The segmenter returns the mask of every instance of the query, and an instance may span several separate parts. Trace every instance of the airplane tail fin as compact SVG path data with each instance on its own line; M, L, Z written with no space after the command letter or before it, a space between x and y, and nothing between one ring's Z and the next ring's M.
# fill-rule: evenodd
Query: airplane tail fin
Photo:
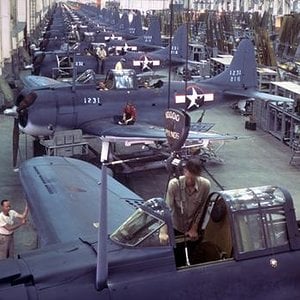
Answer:
M121 21L119 13L117 10L113 10L112 12L108 13L107 14L107 18L108 18L107 20L109 24L114 26L118 25Z
M142 21L141 14L139 13L135 13L133 16L133 18L129 26L128 25L129 30L129 34L136 36L142 36L143 34Z
M108 13L109 13L107 9L106 8L102 8L100 12L100 15L99 16L102 22L107 23L108 19Z
M143 37L143 42L151 45L162 46L161 34L159 18L156 16L152 16L150 20L150 24L149 27L147 31Z
M154 16L152 16L150 20L150 24L146 33L143 35L134 40L134 43L137 44L146 44L150 46L162 46L162 43L160 31L160 25L158 17Z
M187 24L182 24L181 27L180 25L174 35L171 45L170 44L165 48L161 50L156 51L156 53L160 55L164 55L168 57L171 46L171 51L172 59L180 59L184 60L187 59L188 55L188 51L187 34Z
M129 20L128 15L127 13L123 13L121 18L117 24L116 22L116 29L117 31L121 31L128 30L129 26Z
M215 84L221 86L225 86L229 89L242 89L257 88L257 77L256 62L254 45L250 39L243 39L240 43L232 60L230 65L221 73L210 79L206 80L207 83Z

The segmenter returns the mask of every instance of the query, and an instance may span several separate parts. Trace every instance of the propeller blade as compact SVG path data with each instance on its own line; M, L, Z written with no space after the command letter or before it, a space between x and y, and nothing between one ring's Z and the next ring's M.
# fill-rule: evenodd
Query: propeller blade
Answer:
M19 130L18 119L14 118L13 136L13 167L15 168L17 164L18 153L19 149Z

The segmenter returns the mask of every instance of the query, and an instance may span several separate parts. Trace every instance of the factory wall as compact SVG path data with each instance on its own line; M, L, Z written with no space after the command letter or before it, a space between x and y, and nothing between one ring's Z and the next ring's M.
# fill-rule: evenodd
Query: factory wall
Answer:
M17 51L19 47L26 47L25 42L34 36L36 30L48 11L56 1L54 0L1 0L0 3L0 75L4 75L6 64L12 63L14 51Z
M9 105L13 100L13 96L10 87L14 85L19 78L19 70L22 69L22 64L30 63L30 57L27 52L29 43L36 37L41 35L39 26L49 9L53 6L56 1L54 0L1 0L0 3L0 109L4 106Z

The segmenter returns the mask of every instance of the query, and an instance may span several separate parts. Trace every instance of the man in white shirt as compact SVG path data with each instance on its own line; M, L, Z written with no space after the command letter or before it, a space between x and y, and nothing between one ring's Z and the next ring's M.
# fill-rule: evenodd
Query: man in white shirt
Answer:
M96 53L98 60L97 59L98 63L97 72L100 74L104 74L104 62L107 55L107 53L103 46L104 45L99 45L101 46L96 48Z
M15 230L21 226L26 223L26 218L28 214L28 209L27 204L22 214L21 214L11 209L11 205L9 200L5 199L1 201L1 203L0 224L0 259L4 259L10 257L14 258L14 243L13 234ZM16 219L19 219L19 222L16 222Z

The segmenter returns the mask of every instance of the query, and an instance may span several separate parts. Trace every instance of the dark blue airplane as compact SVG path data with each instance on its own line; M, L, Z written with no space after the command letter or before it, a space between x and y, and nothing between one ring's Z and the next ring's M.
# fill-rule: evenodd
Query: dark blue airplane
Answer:
M144 34L137 38L129 40L121 39L112 39L103 43L108 50L109 53L111 53L111 49L115 49L115 52L119 55L123 53L123 55L128 51L148 52L163 48L162 45L161 35L160 32L161 32L159 20L157 16L151 16L149 21L150 23L148 29Z
M34 63L34 75L39 75L53 78L57 78L53 75L66 74L71 77L72 68L76 68L77 74L81 74L88 69L94 70L95 73L105 73L109 70L115 68L116 63L122 59L123 68L135 69L137 73L151 70L154 71L168 68L170 65L175 66L182 65L187 62L187 26L184 24L179 27L174 35L171 45L151 52L141 52L125 51L131 48L135 45L141 49L147 49L155 47L160 38L160 34L157 30L155 35L147 33L136 41L132 40L129 44L132 46L128 46L124 43L117 53L118 54L122 53L124 55L116 55L116 50L112 55L108 55L102 63L102 68L99 67L99 63L94 49L90 55L82 54L83 50L89 48L90 43L79 43L80 50L72 49L66 52L65 50L38 53ZM107 53L111 52L109 44L102 43L106 46ZM159 26L155 18L152 26L156 28ZM101 44L94 43L94 48ZM153 27L149 29L153 32ZM62 64L62 58L65 62Z
M115 64L122 59L123 63L123 68L135 69L137 73L148 71L154 71L168 68L171 66L176 66L185 64L187 62L189 54L188 52L187 37L188 34L187 29L187 24L182 24L184 25L179 26L174 34L174 38L168 46L164 48L149 52L143 51L137 52L133 51L129 51L124 54L121 57L117 55L109 56L105 59L105 65L104 72L113 68L114 68ZM149 49L152 45L156 46L157 38L152 39L146 44L148 33L144 37L144 42L141 44L144 44L144 48ZM87 68L96 69L92 67L93 63L89 63L86 58L80 60L78 56L78 60L85 64ZM158 27L158 24L153 23L154 26ZM131 44L134 45L134 39ZM141 45L140 41L138 44Z
M117 25L106 26L93 23L88 25L80 24L68 25L68 32L64 37L58 36L53 36L50 38L44 38L39 46L38 51L34 51L33 58L33 69L32 74L56 78L60 76L71 77L75 66L77 74L83 73L87 68L92 69L97 73L105 71L100 69L96 54L96 48L101 45L105 47L110 56L123 54L130 50L135 50L148 51L161 48L160 26L157 18L152 17L151 25L145 34L141 35L142 26L140 14L135 14L131 23L129 24L127 13L123 13L121 20L115 21ZM111 56L106 65L107 67L111 66L113 68L115 63L121 58L118 56L111 61ZM119 16L119 11L114 11L113 16ZM44 36L50 33L46 32Z
M129 22L129 17L127 12L123 12L120 19L120 11L116 9L111 10L103 9L98 16L98 18L90 19L87 13L78 13L81 11L76 11L75 17L72 11L72 19L78 23L78 28L81 39L81 41L96 42L104 42L108 40L113 36L117 36L120 38L128 40L136 38L143 35L142 21L140 12L133 13L133 17L131 22Z
M17 259L0 260L0 298L30 300L103 299L147 299L194 299L233 300L298 299L300 295L299 279L300 273L297 263L300 258L300 235L292 199L288 191L276 186L266 186L223 191L210 193L199 226L202 236L194 250L187 253L185 257L189 263L182 266L176 266L174 248L185 242L183 237L175 240L170 212L162 198L155 198L145 201L127 189L111 177L106 175L106 164L101 170L86 162L69 158L44 156L28 160L21 165L19 173L34 224L39 237L39 249L17 254ZM158 237L160 228L164 226L168 227L169 243L161 244Z
M213 78L199 82L189 82L175 81L170 83L159 80L153 84L145 86L139 82L138 78L133 70L111 70L106 77L105 89L100 90L95 83L87 84L79 84L57 81L46 77L28 76L25 80L26 88L18 95L14 108L5 110L5 114L15 116L18 126L24 133L34 136L50 136L57 131L71 129L81 129L84 133L99 136L106 136L131 139L138 139L165 140L164 125L164 113L167 108L182 109L187 112L197 109L202 109L224 101L234 101L249 98L257 98L268 101L290 102L292 99L261 92L257 90L257 76L254 46L250 40L244 39L240 44L230 65L225 71ZM137 111L137 119L133 126L119 126L114 117L122 114L122 110L127 102L133 102ZM197 127L188 137L195 139L225 139L223 135L214 135L203 132L197 132Z

